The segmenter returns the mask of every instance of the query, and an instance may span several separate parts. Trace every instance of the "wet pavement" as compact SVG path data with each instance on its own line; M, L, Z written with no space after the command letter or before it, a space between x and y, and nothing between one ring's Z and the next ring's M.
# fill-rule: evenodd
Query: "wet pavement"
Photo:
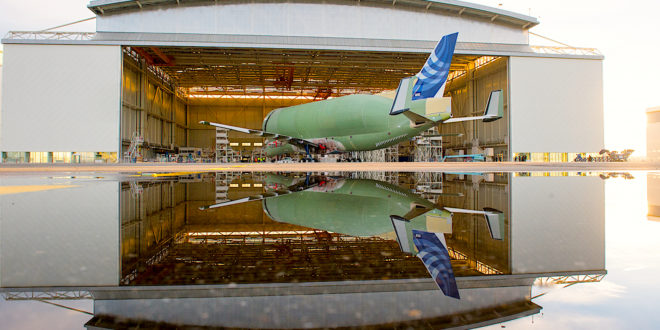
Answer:
M56 173L16 174L0 177L0 317L3 329L54 328L58 329L85 328L93 329L222 327L239 328L472 328L485 326L515 328L654 328L660 319L654 312L655 297L660 291L655 274L659 267L660 201L660 174L649 172L333 172L222 172L132 173Z

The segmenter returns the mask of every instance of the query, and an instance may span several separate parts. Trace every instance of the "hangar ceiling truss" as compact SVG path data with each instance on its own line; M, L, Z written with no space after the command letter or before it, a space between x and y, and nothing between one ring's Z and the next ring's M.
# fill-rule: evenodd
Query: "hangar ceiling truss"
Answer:
M396 88L401 78L417 74L429 54L410 53L322 50L263 49L247 48L199 48L177 47L132 47L132 49L149 64L159 68L168 75L186 95L282 95L320 97L320 98L357 93L376 93L384 90ZM452 71L464 71L468 64L479 57L471 55L455 55L451 67Z

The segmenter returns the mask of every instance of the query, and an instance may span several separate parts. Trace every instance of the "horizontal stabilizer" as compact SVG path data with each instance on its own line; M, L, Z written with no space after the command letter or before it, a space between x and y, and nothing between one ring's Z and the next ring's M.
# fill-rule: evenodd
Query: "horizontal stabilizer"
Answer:
M494 209L488 208L484 208L485 214L485 219L486 219L491 237L496 240L503 240L504 238L505 227L504 220L504 215L501 211Z
M423 116L411 111L406 111L402 113L415 125L415 126L433 122L433 121Z
M487 223L491 237L496 240L502 240L504 235L505 230L504 225L504 216L503 212L496 209L490 208L484 208L483 211L472 210L455 208L445 207L444 209L452 213L475 214L479 215L483 215L485 220Z
M491 91L484 116L483 122L490 122L499 119L503 116L503 90L496 90L492 92Z
M467 121L478 120L482 120L485 122L490 122L495 121L499 119L503 116L503 94L502 90L496 90L491 92L485 111L483 116L453 118L451 118L442 122L444 123L449 123Z

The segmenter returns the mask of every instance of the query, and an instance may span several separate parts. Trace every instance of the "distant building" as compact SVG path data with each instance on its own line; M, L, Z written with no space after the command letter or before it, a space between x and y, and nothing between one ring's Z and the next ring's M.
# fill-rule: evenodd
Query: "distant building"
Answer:
M649 221L653 221L660 222L660 175L653 173L649 173L647 176L647 195L648 209L647 218Z
M660 107L653 107L646 110L647 116L647 159L652 160L660 160Z

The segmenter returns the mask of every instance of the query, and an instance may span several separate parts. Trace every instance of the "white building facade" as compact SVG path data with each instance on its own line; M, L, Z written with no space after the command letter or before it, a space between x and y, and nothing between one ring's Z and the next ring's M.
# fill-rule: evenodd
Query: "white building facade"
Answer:
M394 83L413 69L392 62L393 69L356 59L384 56L424 58L444 34L460 32L447 94L455 100L452 111L456 117L482 111L491 89L505 90L505 117L495 123L454 124L442 126L442 132L461 132L464 138L449 140L447 153L480 152L490 149L503 160L513 160L524 154L538 160L572 160L571 154L598 152L604 145L603 124L602 55L593 49L529 46L528 30L539 23L535 18L503 10L455 0L436 1L414 0L404 2L378 1L305 1L239 2L197 1L191 4L172 0L149 1L93 0L87 6L98 16L96 33L12 32L3 41L5 51L0 120L0 148L5 162L49 162L120 161L133 135L143 136L147 155L170 153L181 147L213 148L214 133L197 124L198 118L223 120L229 124L256 125L273 108L294 104L267 98L260 104L233 104L239 101L220 98L205 103L190 95L199 91L225 93L229 84L237 85L232 95L249 94L253 90L280 94L327 89L338 96L352 92L370 92L397 87ZM304 66L293 58L302 54L340 60L364 75L385 75L392 70L392 79L382 83L379 79L355 87L348 77L342 83L341 70L332 72L333 63L310 59ZM285 88L265 72L271 69L289 84ZM194 87L199 72L208 72L207 81ZM315 71L325 72L323 78L312 79ZM228 113L240 106L236 116ZM232 70L231 82L226 71Z

